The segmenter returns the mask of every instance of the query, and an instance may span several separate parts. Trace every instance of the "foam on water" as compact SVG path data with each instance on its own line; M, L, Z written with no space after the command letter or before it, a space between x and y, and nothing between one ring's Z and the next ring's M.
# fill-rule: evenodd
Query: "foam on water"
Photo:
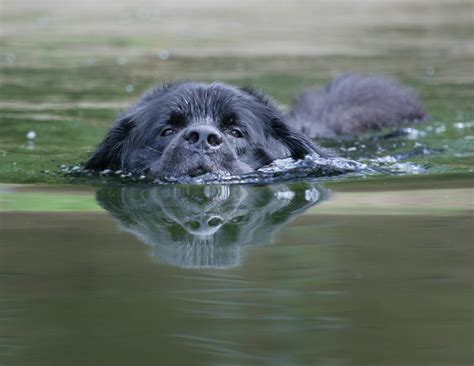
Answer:
M69 176L97 177L104 181L143 182L155 184L267 184L293 180L303 180L326 179L333 177L349 177L366 176L380 174L418 174L425 171L424 167L408 162L400 162L396 156L387 156L374 159L366 159L361 162L338 157L323 158L317 155L308 155L304 159L296 160L289 158L276 160L269 165L259 169L255 172L239 175L218 175L210 173L195 177L165 177L161 178L149 177L141 174L137 175L120 170L114 171L108 169L98 173L86 170L77 165L72 167L62 166L62 172Z
M195 177L171 177L157 178L140 174L135 176L129 172L106 170L99 173L85 170L78 165L69 167L63 166L62 171L68 175L78 177L82 176L91 178L98 177L103 182L115 181L124 182L143 182L149 184L266 184L297 180L322 180L352 177L364 177L383 174L396 175L411 175L442 171L443 167L433 166L430 162L437 156L458 156L460 148L446 140L440 141L431 139L435 135L461 132L466 133L460 141L465 141L473 136L468 134L474 127L474 121L469 120L456 123L448 129L446 124L435 121L430 125L414 128L405 128L377 135L373 135L350 140L336 140L322 141L324 146L334 151L334 157L323 158L317 155L309 155L299 161L289 158L276 160L269 165L263 167L254 172L240 175L218 175L209 173ZM465 143L462 147L463 154L468 157L473 155L472 149L466 149ZM349 158L340 157L335 155L345 156Z

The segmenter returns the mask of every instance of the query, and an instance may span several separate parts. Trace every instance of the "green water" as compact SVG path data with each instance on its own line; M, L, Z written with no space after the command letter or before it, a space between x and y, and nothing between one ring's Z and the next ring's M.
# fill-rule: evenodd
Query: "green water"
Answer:
M105 46L85 43L83 52L78 53L77 44L43 39L35 46L14 38L3 42L1 66L0 155L0 181L15 183L64 183L64 177L60 172L60 166L80 164L87 159L121 110L138 98L141 92L159 82L180 79L210 81L219 80L240 85L251 85L263 90L284 106L289 106L293 96L306 87L322 87L336 75L349 71L357 72L389 74L415 88L424 102L431 119L428 123L416 127L421 133L413 142L406 139L401 143L417 144L437 152L428 156L415 157L409 161L428 165L433 173L471 173L474 160L474 82L472 76L474 57L468 52L437 57L426 51L391 50L374 56L338 55L324 55L317 57L295 55L274 57L263 56L251 58L241 56L198 58L190 56L172 56L164 62L145 49L138 56L128 55L134 48L114 48L106 55L95 56L89 52ZM339 152L347 158L359 158L368 149L356 152L350 150ZM30 142L26 136L29 131L36 132L36 139ZM330 141L322 141L325 146L337 147L341 146ZM54 45L57 49L50 53L45 50ZM389 147L387 154L398 150Z
M4 0L1 11L0 68L0 365L463 365L473 365L473 290L474 188L474 97L472 1L354 2L263 1L256 6L244 1L158 2L82 2L65 6L53 1ZM120 111L156 82L183 79L226 82L261 88L286 108L295 94L305 87L321 87L335 76L346 71L388 74L413 87L420 95L431 118L407 135L385 140L321 141L346 157L358 160L408 154L401 162L426 168L423 174L388 175L261 186L136 186L64 176L59 166L84 162ZM28 140L29 131L35 131L36 139Z
M241 85L251 84L274 96L282 104L289 104L293 96L301 89L311 86L322 87L330 80L331 75L349 70L378 73L387 72L379 66L389 63L403 66L403 70L388 70L393 74L416 89L425 103L432 121L416 128L426 134L413 141L440 152L429 156L415 157L409 161L430 165L434 173L472 172L474 160L474 111L473 107L474 83L453 84L442 79L442 69L433 77L426 76L423 68L426 64L405 64L406 60L399 55L361 59L356 58L350 66L345 59L331 57L278 59L278 63L287 61L289 69L272 71L277 61L265 58L256 60L238 59L172 59L165 61L137 58L120 67L114 58L105 58L92 65L46 65L42 67L6 65L2 66L2 106L0 114L0 181L16 183L63 183L65 178L60 173L60 166L80 164L86 160L112 123L120 109L124 108L156 81L182 78L209 81L216 79L215 70L223 70L219 75L220 80ZM26 138L28 131L34 131L37 136L33 143ZM344 151L340 154L349 158L357 158L357 153ZM147 70L142 74L134 75L135 70ZM133 85L133 92L127 93L126 87ZM233 68L246 70L239 73L232 72ZM182 70L182 74L175 74L175 69ZM330 142L325 142L326 146L335 146ZM192 72L195 67L200 72ZM149 74L157 74L154 79Z
M96 192L89 188L3 186L0 219L0 359L4 365L130 365L134 364L207 365L469 365L473 362L472 230L474 192L470 180L452 177L445 179L409 179L363 184L278 184L270 186L246 186L102 187Z

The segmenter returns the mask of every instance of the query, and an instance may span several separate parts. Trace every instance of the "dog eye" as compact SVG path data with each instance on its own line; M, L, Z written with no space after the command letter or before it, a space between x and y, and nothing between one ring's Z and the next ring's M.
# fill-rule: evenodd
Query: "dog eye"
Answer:
M172 128L167 128L163 130L160 135L164 137L169 136L177 132Z
M233 129L229 131L230 135L236 138L243 138L243 136L242 132L238 129Z

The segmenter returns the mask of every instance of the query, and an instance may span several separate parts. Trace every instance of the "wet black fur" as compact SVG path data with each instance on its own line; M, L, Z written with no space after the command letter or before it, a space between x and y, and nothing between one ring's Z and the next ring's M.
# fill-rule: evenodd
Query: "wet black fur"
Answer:
M248 173L268 164L276 159L290 157L298 159L310 154L328 155L327 151L314 143L310 138L351 135L387 126L394 127L416 120L422 120L425 116L423 107L411 90L387 78L375 76L346 75L335 80L323 91L306 91L297 97L293 110L286 116L271 99L254 90L218 83L207 84L192 82L181 82L153 88L145 94L121 116L84 167L92 170L119 169L135 173L149 172L156 177L176 177L211 172L219 175ZM215 149L199 150L191 149L185 137L188 131L206 126L222 138L222 143ZM243 136L236 138L231 132L237 128ZM172 134L164 136L164 131L170 128L174 130Z
M335 79L325 88L321 90L305 90L295 98L293 107L288 118L291 120L291 124L308 136L313 139L321 137L328 138L350 137L388 127L395 128L426 120L426 115L423 106L413 90L386 76L370 75L346 74Z

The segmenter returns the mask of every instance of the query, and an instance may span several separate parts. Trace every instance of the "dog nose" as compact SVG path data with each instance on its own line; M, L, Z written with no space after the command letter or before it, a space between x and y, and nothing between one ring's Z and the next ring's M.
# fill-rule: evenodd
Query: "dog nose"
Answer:
M188 143L190 145L197 148L201 147L207 149L213 148L217 148L221 145L223 140L220 131L213 127L204 125L202 126L191 127L184 133L184 138Z

